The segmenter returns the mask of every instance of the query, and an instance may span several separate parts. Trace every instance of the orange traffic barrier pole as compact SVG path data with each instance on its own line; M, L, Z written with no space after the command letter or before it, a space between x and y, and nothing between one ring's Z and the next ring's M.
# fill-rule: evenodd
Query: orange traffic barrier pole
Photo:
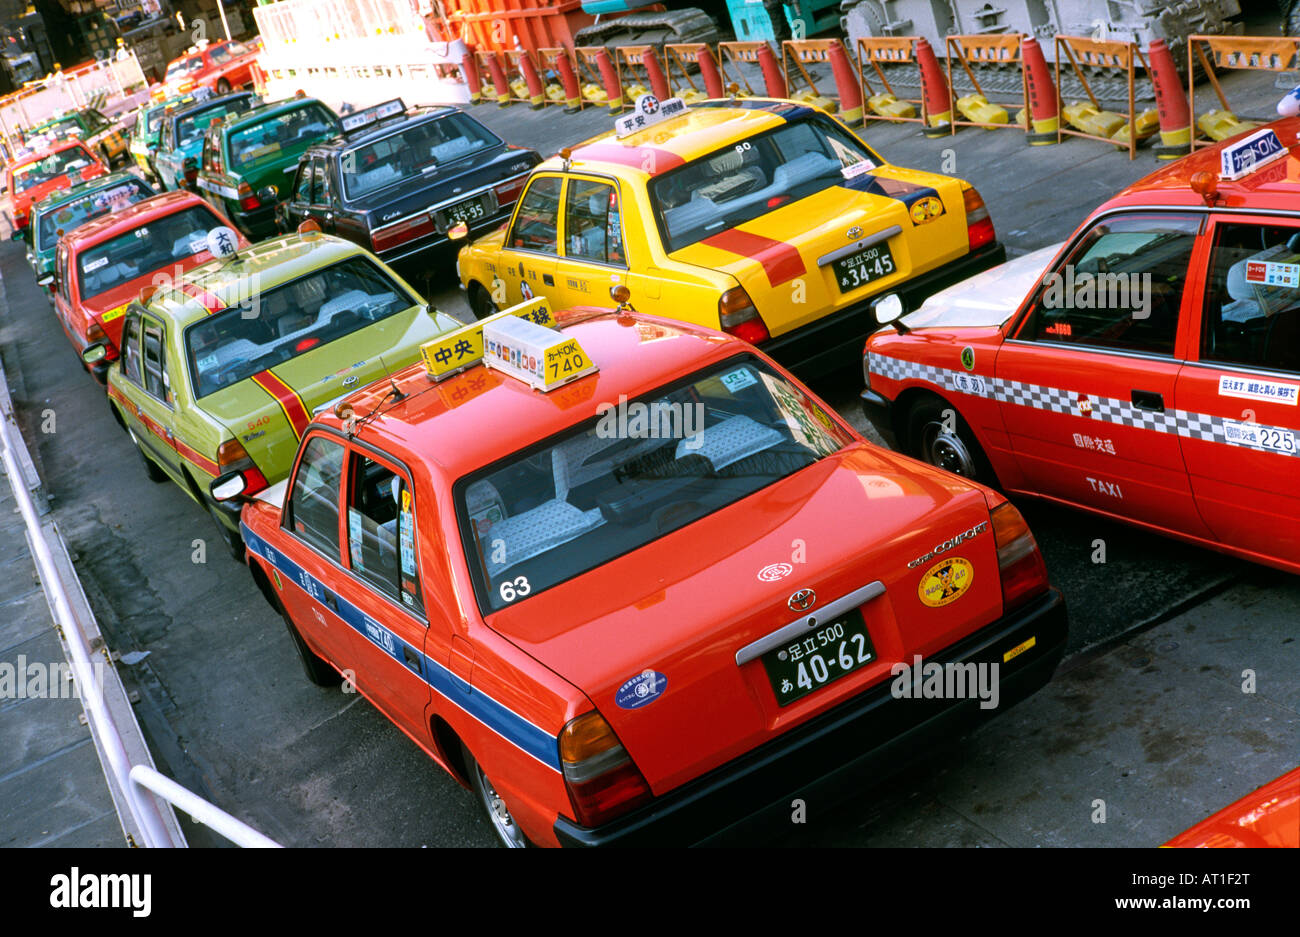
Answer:
M921 99L900 99L888 79L883 66L912 66L917 63L913 51L917 37L860 37L856 46L859 69L860 93L864 104L863 121L882 120L893 122L921 122ZM866 67L869 63L884 90L878 93L866 76Z
M766 42L760 42L757 51L757 59L763 75L768 97L784 99L788 96L786 77L771 48Z
M1010 119L1009 106L1027 107L1025 81L1020 55L1022 35L1017 33L990 35L955 35L947 37L947 80L953 91L956 113L951 122L951 132L955 133L958 126L973 126L989 129L1009 128L1025 130L1024 126ZM1021 74L1021 95L1018 101L1005 106L989 99L978 79L975 67L1014 66ZM957 95L952 71L954 60L960 65L973 90L969 95Z
M933 49L924 37L916 39L916 56L920 66L924 107L922 132L928 137L935 138L952 135L952 95L943 71L940 67Z
M528 103L532 109L540 109L546 104L546 94L541 78L531 56L526 50L516 49L507 52L507 58L521 75L526 89Z
M595 58L606 93L606 106L613 111L621 111L623 103L622 90L618 72L610 58L607 50L603 47L598 47L595 54Z
M1188 37L1188 83L1189 117L1209 140L1199 140L1194 133L1190 143L1192 149L1210 145L1274 119L1274 115L1263 116L1253 120L1239 120L1231 110L1215 70L1219 68L1280 72L1300 68L1300 37L1258 37L1193 35ZM1221 105L1221 109L1214 109L1197 118L1195 109L1194 66L1193 54L1197 57Z
M676 97L680 97L688 103L709 98L721 98L723 94L723 85L713 54L706 43L665 44L666 79ZM703 86L702 91L691 77L690 70L692 64L698 68Z
M649 45L618 46L615 50L615 60L620 84L629 103L634 103L635 99L648 91L663 101L671 96L666 79L653 47Z
M1030 145L1037 146L1059 143L1060 102L1058 92L1041 47L1033 36L1024 36L1021 49L1029 123L1027 139Z
M543 67L553 70L559 77L564 97L565 113L573 113L581 110L583 101L576 71L571 60L571 53L564 47L538 49L539 61Z
M462 58L461 70L467 85L470 103L476 105L482 102L482 85L478 69L475 60L474 53L467 51Z
M807 88L803 90L789 89L788 96L794 100L798 100L834 113L838 110L841 120L854 124L862 119L861 89L857 73L851 63L842 41L838 39L819 40L787 40L782 43L783 64L787 77L801 76ZM832 100L819 89L807 66L827 62L831 67L839 101Z
M1190 108L1172 54L1163 39L1154 39L1148 47L1148 54L1159 117L1161 142L1154 147L1157 159L1177 159L1190 153L1192 136Z
M503 68L497 54L492 52L478 52L481 61L485 61L496 95L497 103L500 108L510 105L512 93Z

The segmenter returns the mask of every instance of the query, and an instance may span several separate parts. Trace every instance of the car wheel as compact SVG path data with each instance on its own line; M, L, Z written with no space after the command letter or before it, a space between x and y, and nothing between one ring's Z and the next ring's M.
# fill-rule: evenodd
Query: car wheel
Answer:
M146 474L151 482L160 483L170 480L165 472L147 455L134 431L128 427L128 432L138 455L143 462Z
M218 80L216 87L217 94L223 95L229 93L231 90L231 84L224 78Z
M209 514L217 528L220 540L224 544L232 558L241 564L245 562L246 548L241 535L238 531L232 531L222 522L220 510L210 502L206 506Z
M975 481L993 486L997 483L996 476L985 454L968 425L954 407L939 398L926 397L911 408L907 426L908 453L929 464Z
M342 675L324 659L313 652L303 639L298 630L286 612L281 609L281 616L293 641L307 679L316 686L325 687L336 687L342 682Z
M532 845L513 817L504 801L469 750L462 745L465 764L471 787L487 815L489 821L500 842L508 848L527 848Z
M469 288L469 303L472 311L478 321L498 311L486 289L475 281Z

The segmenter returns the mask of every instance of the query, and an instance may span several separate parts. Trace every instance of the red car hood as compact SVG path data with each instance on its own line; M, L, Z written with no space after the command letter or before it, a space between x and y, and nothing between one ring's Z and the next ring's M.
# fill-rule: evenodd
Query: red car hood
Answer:
M1001 588L988 507L982 490L960 478L866 444L857 444L673 533L487 618L488 625L587 694L612 726L656 793L661 793L728 760L868 686L889 678L891 664L934 652L1001 616ZM782 708L778 706L761 659L737 666L736 651L799 618L787 603L797 589L814 588L819 608L876 580L886 592L861 608L877 655L876 661ZM932 609L918 599L918 587L930 563L907 566L945 540L982 524L984 529L956 551L974 566L970 589L953 605ZM653 702L627 709L626 683L652 670L667 680Z

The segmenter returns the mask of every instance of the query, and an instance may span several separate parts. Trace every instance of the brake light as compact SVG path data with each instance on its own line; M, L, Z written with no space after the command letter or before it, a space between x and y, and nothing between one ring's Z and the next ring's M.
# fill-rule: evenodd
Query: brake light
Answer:
M973 250L994 242L996 235L992 220L981 196L973 186L963 191L963 196L967 222L969 250Z
M236 439L229 439L219 445L217 462L219 467L224 469L242 460L251 460L241 442Z
M1004 500L989 512L996 545L1005 613L1046 591L1049 585L1045 564L1035 540L1021 514L1010 502Z
M719 317L722 330L754 345L769 340L770 335L766 326L743 287L737 287L726 291L719 299Z
M371 238L374 250L378 252L388 250L400 245L414 238L433 233L435 228L431 217L426 211L405 220L394 223L372 233Z
M241 209L246 211L255 209L262 206L259 198L246 181L241 181L237 188L237 193L239 197L239 204Z
M599 713L593 710L569 722L559 735L559 746L564 778L577 821L585 827L594 828L652 799L653 795L648 785L607 722Z
M498 204L502 206L508 205L516 200L523 187L527 177L521 176L515 179L507 180L495 187Z

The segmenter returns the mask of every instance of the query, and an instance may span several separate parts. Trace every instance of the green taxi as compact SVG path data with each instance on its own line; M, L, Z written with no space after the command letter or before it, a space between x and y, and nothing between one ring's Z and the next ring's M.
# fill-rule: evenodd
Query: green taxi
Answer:
M24 138L29 141L41 139L51 142L63 139L81 139L110 169L126 163L128 159L126 135L118 124L93 107L87 107L75 111L59 113L26 131Z
M252 474L260 487L276 484L289 473L302 434L316 412L335 400L420 359L420 345L460 326L458 321L431 308L407 283L365 249L315 229L280 237L202 264L132 303L125 314L119 358L109 367L107 389L111 410L137 446L150 480L173 481L209 512L234 557L244 556L237 507L222 507L209 494L212 479L235 470ZM101 342L84 350L82 359L92 365L107 352ZM233 245L233 231L222 227L210 233L209 244L226 234Z
M58 238L86 222L157 194L149 184L129 171L118 171L50 194L33 207L27 234L29 241L27 257L37 279L54 270Z
M315 98L297 97L264 106L227 118L206 133L196 182L199 192L253 241L274 235L277 231L275 208L282 192L287 195L301 155L312 145L339 135L342 131L340 120L330 108Z
M163 119L167 111L197 103L211 96L211 92L205 88L141 107L128 142L128 151L136 165L151 177L158 177L153 161L155 153L160 144Z

